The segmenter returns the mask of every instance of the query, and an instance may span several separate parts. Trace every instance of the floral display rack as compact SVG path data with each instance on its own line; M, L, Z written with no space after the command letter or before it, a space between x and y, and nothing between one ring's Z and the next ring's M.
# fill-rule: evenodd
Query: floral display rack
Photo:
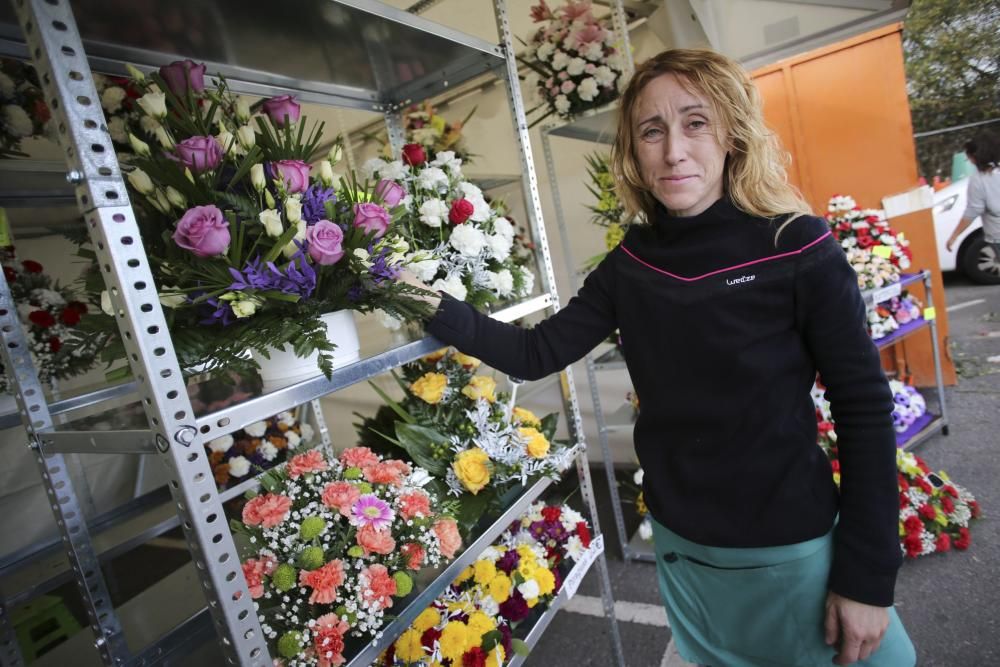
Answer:
M292 409L421 357L441 346L430 337L392 347L336 371L330 379L320 376L201 415L194 413L160 306L121 171L102 118L90 67L125 75L126 63L147 71L181 56L200 60L225 77L234 91L250 95L294 94L302 101L381 112L394 146L403 144L399 113L410 101L428 99L475 77L493 73L506 84L517 139L542 293L491 315L505 322L559 308L519 86L505 0L494 0L500 44L483 41L373 0L337 0L299 5L293 13L282 7L259 8L265 15L232 17L213 6L186 16L199 24L149 36L142 30L170 23L148 16L136 24L106 22L119 11L114 4L90 3L87 11L75 17L67 0L18 0L13 4L17 25L8 7L0 11L4 34L24 36L3 41L5 55L32 59L55 117L70 182L97 255L125 345L133 381L72 396L49 405L25 346L8 286L0 279L0 329L4 338L3 359L15 378L19 416L40 472L92 633L80 632L55 652L74 664L97 661L110 665L146 665L208 648L223 653L227 664L272 665L222 505L258 483L252 479L219 493L213 482L203 443L237 431L270 414ZM169 475L170 510L183 529L193 561L115 610L92 535L102 527L86 520L66 468L64 453L155 454ZM545 478L528 487L495 523L470 540L471 544L413 596L377 639L349 658L349 665L369 665L440 591L550 485ZM140 401L150 428L144 431L73 431L73 411L98 405L111 409L129 400ZM596 537L600 534L571 370L566 369L561 384L580 483ZM612 646L610 663L625 665L603 551L595 556ZM5 598L0 606L0 665L24 665L16 644ZM527 643L535 642L567 596L560 596L538 621ZM167 515L145 534L152 538L174 519ZM165 618L170 608L182 614L179 626ZM67 417L57 432L53 418ZM267 25L267 41L256 28Z

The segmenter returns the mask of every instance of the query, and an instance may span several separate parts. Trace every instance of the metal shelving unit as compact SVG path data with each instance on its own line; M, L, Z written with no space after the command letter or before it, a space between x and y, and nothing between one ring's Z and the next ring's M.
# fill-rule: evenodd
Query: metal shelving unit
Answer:
M65 0L13 0L13 9L0 5L0 54L33 60L57 126L72 192L93 242L117 317L134 381L48 403L37 377L6 281L0 278L0 318L4 363L15 378L18 413L45 484L72 575L87 611L92 636L81 632L52 654L50 664L86 664L88 659L108 665L150 665L183 655L214 637L220 655L215 663L270 666L271 662L221 504L255 485L253 479L219 493L211 473L203 443L244 427L260 418L303 404L416 359L442 346L430 337L384 350L336 371L330 380L320 376L205 415L195 415L173 348L129 198L101 112L90 69L124 75L126 62L146 70L186 57L206 63L209 73L222 73L235 91L255 95L295 94L299 100L382 112L394 146L401 143L400 111L410 104L482 75L492 73L506 84L521 161L521 179L538 254L541 294L492 315L506 321L559 308L504 0L494 0L500 44L485 42L373 0L324 0L289 8L261 2L249 8L231 2L186 0L145 8L154 12L178 12L191 20L174 35L161 15L133 25L110 0ZM155 455L167 467L170 512L152 512L127 538L124 520L144 513L124 511L100 524L85 522L62 457L69 452ZM194 561L119 608L113 610L99 563L102 558L179 523ZM528 487L495 523L485 527L457 559L429 577L377 639L349 657L349 665L367 665L517 516L549 486L548 479ZM67 419L57 431L51 416L131 398L140 400L149 428L98 432L83 430L86 420ZM580 481L596 539L600 532L571 369L564 370L560 384ZM612 645L613 664L624 665L604 551L596 557ZM6 597L0 607L0 666L23 665L12 630ZM163 616L162 609L179 603L184 609L179 624ZM32 591L47 586L44 574L29 582ZM189 40L192 32L212 36L212 40ZM325 425L319 422L324 447L330 444ZM153 36L145 32L149 25L164 29Z

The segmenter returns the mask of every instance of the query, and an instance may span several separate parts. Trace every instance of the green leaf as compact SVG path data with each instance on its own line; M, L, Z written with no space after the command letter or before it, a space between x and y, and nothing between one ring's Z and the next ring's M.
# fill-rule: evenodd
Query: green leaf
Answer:
M264 262L273 262L281 253L284 247L290 242L297 232L297 225L290 225L275 242L274 246L270 249L263 259Z
M416 419L411 415L397 402L390 397L384 391L371 381L369 381L369 384L372 388L387 405L405 422L409 424L416 424Z
M465 493L461 497L461 503L458 508L456 519L465 532L469 534L486 512L491 502L491 494L489 488L481 490L478 494Z
M498 630L494 630L483 635L481 644L480 646L483 651L488 652L493 650L498 645L502 643L503 639L502 633Z
M512 647L515 654L523 657L528 656L530 652L530 648L527 643L520 639L514 638L512 641Z
M559 413L552 413L541 419L541 428L538 430L551 442L554 438L558 425L559 417Z
M447 471L447 463L433 457L432 445L445 446L450 446L450 440L445 436L430 428L414 424L396 423L396 434L401 446L418 465L426 469L431 475L444 476Z

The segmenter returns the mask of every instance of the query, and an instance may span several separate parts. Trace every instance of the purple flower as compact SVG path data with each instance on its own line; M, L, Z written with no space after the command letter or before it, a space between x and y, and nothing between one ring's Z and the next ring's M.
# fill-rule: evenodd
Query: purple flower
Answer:
M362 495L352 506L350 520L352 524L359 527L370 526L376 530L381 530L390 527L395 517L390 505L373 494Z
M390 222L390 217L387 211L381 205L370 203L359 203L354 205L354 209L355 217L353 223L354 227L362 228L367 233L374 233L375 238L380 238L387 232Z
M368 270L369 274L372 278L374 284L378 285L385 280L395 280L399 275L400 271L398 267L389 264L389 256L391 253L391 248L385 247L376 255L371 255L373 247L369 245L368 250L372 264Z
M502 644L504 648L505 655L509 656L512 655L512 632L507 622L499 622L498 628L502 636Z
M508 550L497 562L497 568L509 575L513 570L517 568L519 564L520 558L519 554L513 550Z
M291 194L305 192L309 186L309 178L310 168L308 164L300 160L281 160L273 163L273 167L277 174L284 182L286 191Z
M381 199L384 204L389 208L394 208L404 199L407 193L404 187L395 181L382 179L378 182L375 188L375 192Z
M499 605L500 614L510 622L515 623L524 620L530 614L530 609L519 591L515 590L512 595L503 603Z
M223 150L216 139L210 136L194 136L179 142L174 149L174 156L170 156L195 173L200 173L215 168L221 163L223 156Z
M205 64L196 64L190 60L184 60L174 62L159 69L159 73L170 90L179 98L185 99L189 89L196 94L205 91L204 77L206 69Z
M337 201L334 188L326 188L319 184L313 184L306 191L302 199L302 217L309 225L323 219L328 219L326 211L326 201Z
M178 246L188 250L199 257L209 257L218 255L224 252L230 243L231 238L228 223L223 217L222 212L214 205L192 207L188 210L178 222L172 238Z
M235 291L240 290L279 291L286 294L291 294L306 298L311 297L316 285L316 272L309 264L301 247L283 271L272 262L263 263L259 255L246 264L241 272L232 267L228 270L233 279L229 289Z
M203 318L199 323L205 325L221 324L223 327L231 325L237 319L229 303L215 298L210 298L201 305L201 311Z
M262 105L264 112L268 115L272 122L277 127L285 127L287 117L288 123L294 123L298 121L301 111L301 107L291 95L281 95L266 100Z
M365 294L365 290L363 286L359 284L356 284L348 289L347 294L348 300L353 303L357 303L363 298Z
M309 256L320 265L331 265L336 263L344 256L343 242L344 234L339 226L327 220L320 220L308 228L307 233L308 248Z

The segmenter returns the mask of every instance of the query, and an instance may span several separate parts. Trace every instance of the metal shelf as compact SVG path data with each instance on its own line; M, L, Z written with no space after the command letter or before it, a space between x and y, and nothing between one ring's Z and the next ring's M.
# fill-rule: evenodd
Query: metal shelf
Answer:
M607 433L621 431L631 431L635 427L634 408L629 404L623 404L612 413L608 417L603 426L603 431Z
M542 127L543 134L608 145L612 144L615 136L617 117L617 101L601 108L588 111L580 114L571 120L548 124Z
M912 335L929 326L931 321L920 318L899 326L898 329L883 337L873 341L880 350L894 345Z
M929 271L922 271L917 273L905 274L901 274L899 281L890 285L875 289L866 290L862 291L862 296L866 306L870 308L891 298L900 294L903 288L913 283L923 280L925 273L929 275Z
M948 426L945 420L941 417L929 413L931 418L920 430L906 438L904 442L900 445L904 451L909 451L918 447L930 438L939 432L944 435L948 435Z

